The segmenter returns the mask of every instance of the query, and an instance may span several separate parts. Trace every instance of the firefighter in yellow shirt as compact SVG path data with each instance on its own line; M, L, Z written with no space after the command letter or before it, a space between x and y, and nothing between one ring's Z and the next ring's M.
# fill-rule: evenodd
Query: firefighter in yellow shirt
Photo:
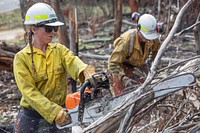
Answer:
M57 17L53 9L48 4L42 3L36 3L28 9L26 15L24 24L25 24L27 31L28 45L23 49L16 54L14 60L14 74L17 85L22 95L20 104L21 108L19 113L17 116L14 129L14 133L43 132L57 132L58 130L54 124L62 124L66 122L70 122L71 118L63 108L65 104L65 98L67 94L68 89L66 75L68 74L75 80L83 83L86 79L91 80L90 76L95 73L94 67L91 66L84 63L67 48L65 46L58 43L53 43L51 42L55 34L58 30L59 26L63 25L63 23L57 20ZM90 86L93 87L94 83Z
M141 76L146 74L148 69L147 68L146 61L150 55L151 57L150 59L152 62L155 57L160 46L160 42L158 38L158 34L162 29L163 31L163 26L161 23L157 23L156 19L151 15L150 14L146 14L140 15L140 14L136 12L132 14L132 19L137 22L137 28L135 29L131 29L127 31L124 33L114 41L114 49L108 62L108 69L112 76L112 84L114 93L116 96L122 93L123 92L124 88L129 87L133 85L138 83L142 83L145 79Z

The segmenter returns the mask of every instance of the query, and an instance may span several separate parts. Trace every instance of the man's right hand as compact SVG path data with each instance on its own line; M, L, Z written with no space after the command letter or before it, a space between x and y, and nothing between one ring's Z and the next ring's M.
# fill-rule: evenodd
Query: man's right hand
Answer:
M68 115L65 109L61 109L57 115L55 119L55 123L61 125L71 123L71 118L69 114Z

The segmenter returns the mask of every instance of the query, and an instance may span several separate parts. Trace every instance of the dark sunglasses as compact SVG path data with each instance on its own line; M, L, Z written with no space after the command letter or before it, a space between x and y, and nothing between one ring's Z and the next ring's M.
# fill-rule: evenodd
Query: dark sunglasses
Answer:
M39 26L36 27L43 27L47 33L51 33L54 29L54 32L57 32L59 27L57 26L52 26L43 25Z

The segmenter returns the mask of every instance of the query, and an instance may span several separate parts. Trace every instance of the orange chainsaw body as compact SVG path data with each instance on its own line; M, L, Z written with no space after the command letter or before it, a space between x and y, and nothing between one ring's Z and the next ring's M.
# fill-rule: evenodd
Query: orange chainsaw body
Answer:
M72 109L76 107L80 102L80 91L76 91L78 92L72 93L67 95L66 98L65 105L66 109ZM86 88L85 93L92 93L92 90L87 89Z

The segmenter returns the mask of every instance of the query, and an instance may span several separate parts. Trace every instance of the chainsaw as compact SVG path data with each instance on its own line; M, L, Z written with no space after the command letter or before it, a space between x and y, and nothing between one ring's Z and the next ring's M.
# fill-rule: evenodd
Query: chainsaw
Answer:
M63 125L56 125L58 129L70 128L75 126L79 126L83 128L88 126L92 123L96 121L107 114L112 111L122 103L126 98L131 97L132 97L131 92L132 92L136 89L129 90L131 91L126 91L120 95L115 97L112 94L110 89L109 88L109 81L107 75L104 73L100 73L96 74L91 77L96 81L96 88L93 88L89 91L87 91L86 87L90 86L90 82L87 80L81 87L79 92L77 92L80 96L78 101L79 103L78 105L71 109L67 109L68 113L71 117L71 122ZM159 97L164 96L169 94L187 87L195 83L196 82L196 78L195 77L192 73L184 73L182 74L181 74L169 77L159 82L154 83L150 85L150 87L154 94L153 97L155 99Z

